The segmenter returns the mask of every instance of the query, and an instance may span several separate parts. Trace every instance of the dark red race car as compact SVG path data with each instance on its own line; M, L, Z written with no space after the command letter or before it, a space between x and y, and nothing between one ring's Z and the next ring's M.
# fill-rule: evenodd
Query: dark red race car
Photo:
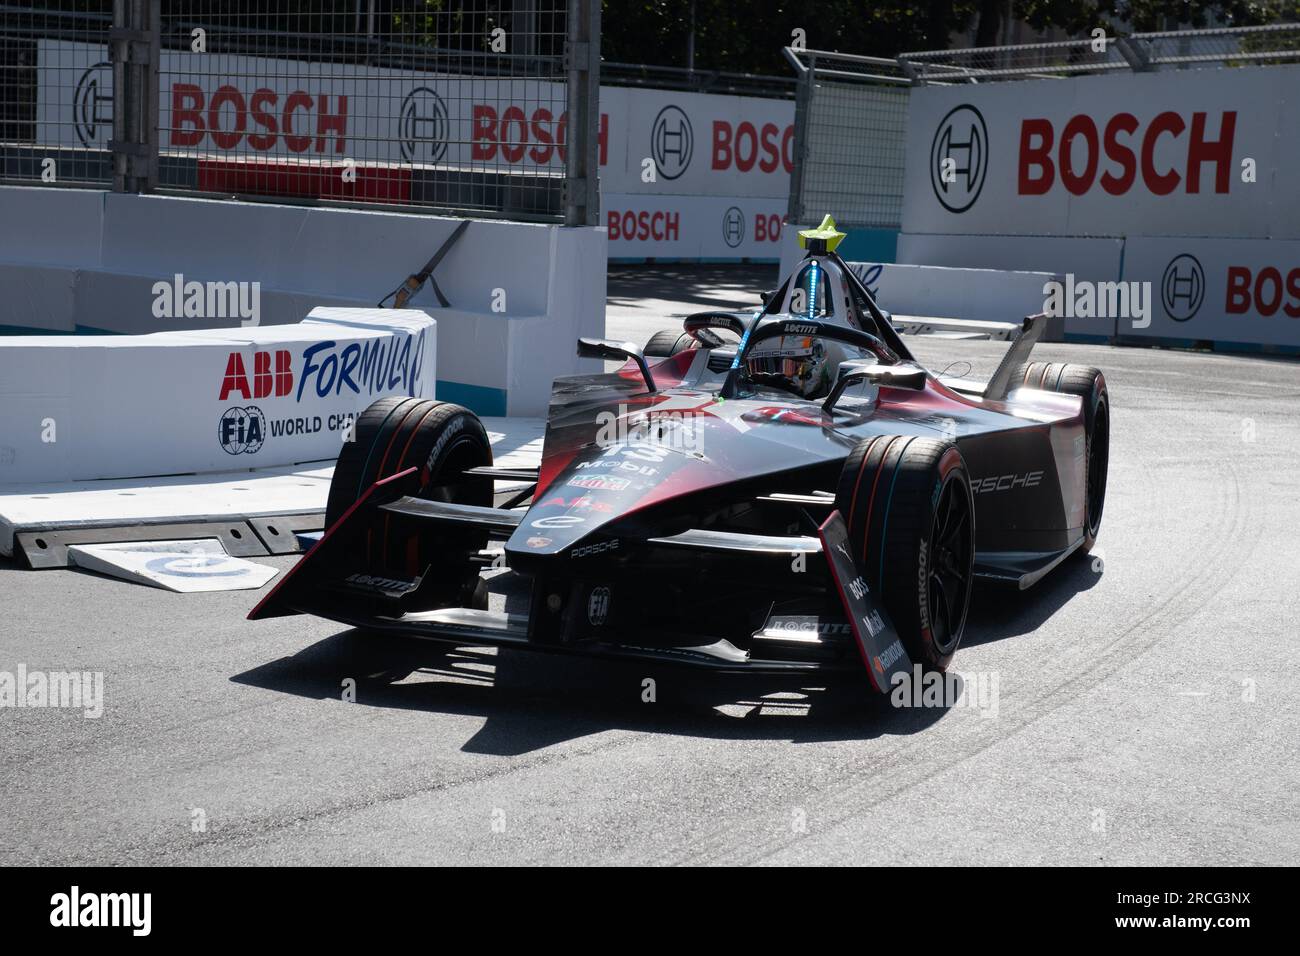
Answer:
M837 234L825 228L806 233L807 256L756 313L709 312L690 316L680 332L659 333L644 351L629 343L582 339L580 355L626 361L618 371L555 380L539 469L496 468L482 422L463 407L429 400L385 398L364 411L333 475L324 537L249 616L310 613L366 629L448 642L682 663L728 671L780 672L865 666L877 690L917 662L942 670L961 642L971 591L979 579L1029 587L1071 554L1092 547L1102 518L1108 459L1109 411L1105 379L1097 369L1026 361L1046 319L1038 315L1007 326L1009 351L988 383L941 379L919 365L861 281L833 250ZM494 495L497 480L526 483L513 495Z

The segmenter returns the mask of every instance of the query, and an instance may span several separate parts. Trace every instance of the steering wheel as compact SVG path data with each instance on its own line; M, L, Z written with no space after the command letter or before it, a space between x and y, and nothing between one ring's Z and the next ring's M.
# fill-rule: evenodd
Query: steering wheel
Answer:
M749 384L762 387L771 388L791 393L799 397L806 397L790 379L778 373L760 372L749 372L745 379Z

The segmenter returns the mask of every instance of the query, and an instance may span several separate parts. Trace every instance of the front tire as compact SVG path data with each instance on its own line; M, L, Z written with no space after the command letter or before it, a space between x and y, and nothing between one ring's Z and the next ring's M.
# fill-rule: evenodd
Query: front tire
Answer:
M837 493L837 506L846 523L857 563L869 589L880 598L912 660L932 669L943 670L950 664L963 636L973 581L974 545L974 507L968 471L959 450L949 442L906 436L879 436L860 442L844 463Z
M449 402L393 397L378 400L361 413L354 424L353 439L343 444L334 472L327 501L326 526L331 527L374 482L413 467L419 468L415 495L431 500L492 507L494 485L492 479L458 477L468 468L492 464L492 453L485 429L474 412ZM421 574L437 556L432 538L406 529L402 523L386 517L367 533L364 545L367 566L411 577ZM481 543L468 541L466 548L483 547L487 540L485 532Z

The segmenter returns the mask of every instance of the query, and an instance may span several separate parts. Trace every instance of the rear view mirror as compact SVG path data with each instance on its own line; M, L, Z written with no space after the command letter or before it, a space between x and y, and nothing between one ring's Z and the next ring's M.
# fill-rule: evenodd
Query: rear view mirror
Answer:
M923 390L927 380L926 370L916 365L882 365L866 361L849 361L841 364L838 380L823 405L823 410L830 413L841 396L850 386L864 381L879 386L915 390Z
M638 365L646 384L648 391L653 392L657 391L652 375L641 349L631 342L618 342L613 340L582 337L578 339L577 351L578 357L613 360L632 360Z

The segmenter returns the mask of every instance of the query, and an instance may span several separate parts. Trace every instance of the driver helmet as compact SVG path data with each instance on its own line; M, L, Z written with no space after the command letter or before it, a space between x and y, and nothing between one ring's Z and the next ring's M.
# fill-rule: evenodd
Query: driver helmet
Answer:
M822 398L829 394L836 380L839 367L845 356L843 348L837 343L813 336L782 336L757 344L746 360L750 380L758 384L770 383L808 399Z

